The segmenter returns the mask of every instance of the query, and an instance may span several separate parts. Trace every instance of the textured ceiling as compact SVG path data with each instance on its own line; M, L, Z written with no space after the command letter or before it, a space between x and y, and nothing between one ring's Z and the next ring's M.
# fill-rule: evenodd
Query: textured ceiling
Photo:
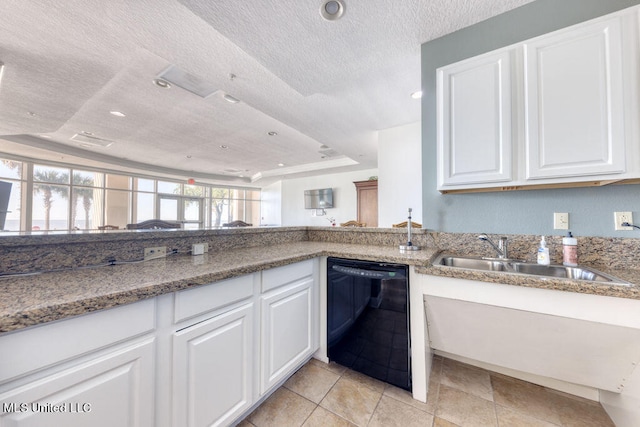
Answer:
M345 0L346 12L339 21L326 21L319 15L320 1L280 0L242 1L202 0L3 0L0 4L0 62L4 63L0 92L0 153L129 171L144 171L178 178L195 177L204 182L229 182L238 185L261 185L283 177L377 167L377 131L420 120L420 103L408 96L420 86L420 44L521 5L531 0ZM215 89L206 99L174 85L168 90L153 85L153 79L172 66ZM82 131L114 142L108 147L90 147L69 139ZM222 98L226 93L241 101L233 105ZM115 110L127 114L118 118L108 113Z

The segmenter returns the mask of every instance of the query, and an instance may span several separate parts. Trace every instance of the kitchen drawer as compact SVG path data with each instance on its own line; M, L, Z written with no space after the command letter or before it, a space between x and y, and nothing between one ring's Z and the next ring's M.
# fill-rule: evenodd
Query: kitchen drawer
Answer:
M135 303L50 323L43 324L0 336L0 384L13 379L62 362L151 331L155 330L155 299L149 299Z
M262 293L293 282L309 276L313 276L313 259L304 261L284 266L263 271L262 274Z
M176 293L174 307L174 322L177 323L182 321L248 298L253 295L253 286L256 275L250 274L205 285L194 289L184 290Z

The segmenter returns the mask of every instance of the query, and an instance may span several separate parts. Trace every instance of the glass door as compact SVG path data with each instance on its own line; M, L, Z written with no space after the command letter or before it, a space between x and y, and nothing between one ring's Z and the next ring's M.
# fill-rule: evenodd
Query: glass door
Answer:
M173 221L180 222L183 229L198 229L204 226L203 218L204 206L204 199L196 197L189 197L169 195L164 195L160 194L158 197L158 203L159 219L167 221Z

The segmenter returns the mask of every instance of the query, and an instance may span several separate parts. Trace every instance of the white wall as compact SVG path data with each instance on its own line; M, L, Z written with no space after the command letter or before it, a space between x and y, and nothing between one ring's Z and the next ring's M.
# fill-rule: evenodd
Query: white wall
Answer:
M351 220L355 220L357 216L357 198L356 189L353 182L367 180L372 176L378 176L378 169L369 169L367 170L284 180L281 183L281 225L286 226L330 226L328 218L332 217L336 219L337 224ZM326 210L326 216L315 217L311 216L313 211L304 209L304 190L320 189L323 188L332 188L335 208Z
M282 181L279 181L261 189L261 218L260 225L281 225L282 223L281 209L282 199Z
M407 217L407 208L413 208L412 217L414 222L423 223L422 200L421 122L417 122L410 124L380 131L378 137L378 167L379 173L378 196L378 227L391 227L392 224L404 221Z

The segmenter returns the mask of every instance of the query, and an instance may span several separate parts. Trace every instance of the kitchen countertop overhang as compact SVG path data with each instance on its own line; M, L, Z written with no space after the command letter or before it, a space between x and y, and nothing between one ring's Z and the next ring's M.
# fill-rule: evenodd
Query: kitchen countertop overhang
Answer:
M307 241L299 241L269 246L228 250L195 256L175 255L144 262L84 269L77 269L32 275L0 277L0 333L18 330L30 326L130 303L164 294L195 287L230 278L321 256L332 256L356 259L401 263L416 266L415 273L513 285L625 298L640 299L640 270L606 271L635 285L630 286L617 286L599 282L534 277L500 272L483 272L431 265L433 259L441 250L427 247L420 251L401 253L396 246L377 246L357 244Z

